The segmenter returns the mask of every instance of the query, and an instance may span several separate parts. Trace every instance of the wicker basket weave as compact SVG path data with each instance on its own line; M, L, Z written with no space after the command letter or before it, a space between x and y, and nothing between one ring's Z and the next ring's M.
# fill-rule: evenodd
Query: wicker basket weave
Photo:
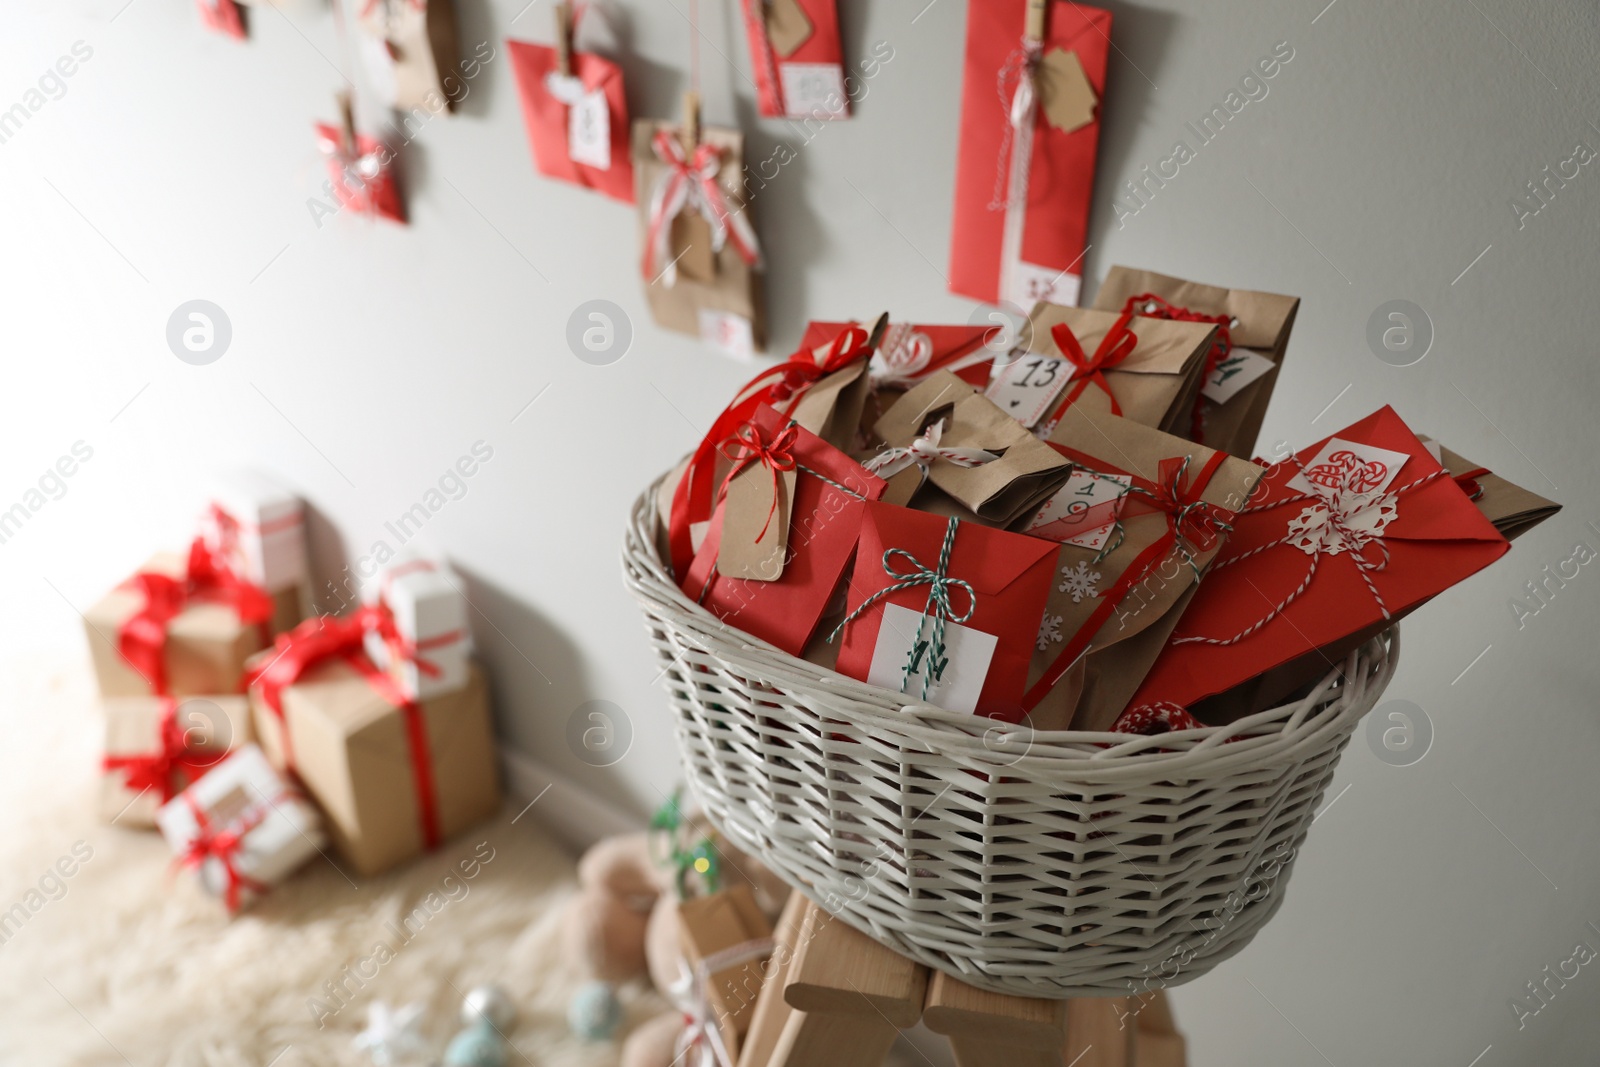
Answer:
M898 953L994 992L1048 998L1122 995L1192 980L1243 948L1279 907L1293 860L1347 741L1392 675L1398 649L1397 629L1366 645L1297 704L1254 714L1230 726L1146 737L1066 731L1040 732L946 711L814 666L737 631L681 595L654 548L655 487L636 502L624 548L625 582L642 604L675 716L675 734L691 791L716 826L818 904Z

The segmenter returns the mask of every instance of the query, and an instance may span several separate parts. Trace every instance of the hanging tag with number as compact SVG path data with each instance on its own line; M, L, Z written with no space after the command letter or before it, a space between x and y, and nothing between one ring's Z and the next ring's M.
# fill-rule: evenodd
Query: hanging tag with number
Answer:
M1031 354L997 367L984 394L1004 411L1027 427L1033 427L1052 407L1055 400L1071 379L1072 365L1064 358L1035 354Z

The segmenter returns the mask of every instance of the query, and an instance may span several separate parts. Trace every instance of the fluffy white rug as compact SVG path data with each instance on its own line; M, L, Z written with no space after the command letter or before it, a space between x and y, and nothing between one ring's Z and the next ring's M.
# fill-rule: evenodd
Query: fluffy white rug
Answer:
M585 1043L569 1035L563 1013L580 975L559 953L560 904L575 888L573 861L542 832L533 814L512 820L524 802L512 801L499 819L447 844L435 854L382 878L354 885L328 862L318 861L233 921L183 872L173 875L170 854L157 834L102 826L95 820L93 802L100 729L90 683L76 664L45 671L35 664L0 666L6 744L0 746L0 914L21 903L28 917L0 928L0 1063L252 1067L369 1063L352 1045L372 1001L426 1004L425 1031L435 1058L456 1028L461 995L476 984L494 982L509 991L519 1011L511 1062L550 1067L601 1067L617 1062L616 1043ZM630 1025L664 1007L652 992L623 990ZM489 857L472 880L462 879L459 861Z

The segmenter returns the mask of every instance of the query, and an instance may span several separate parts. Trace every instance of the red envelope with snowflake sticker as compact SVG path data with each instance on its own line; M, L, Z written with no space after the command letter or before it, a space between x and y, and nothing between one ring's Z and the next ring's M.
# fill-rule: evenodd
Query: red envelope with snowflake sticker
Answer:
M761 116L797 119L848 119L850 104L843 64L836 0L741 0Z
M724 621L793 655L800 656L826 610L854 553L866 501L879 499L886 485L840 451L764 403L723 447L723 454L734 458L720 502L681 587L685 593Z
M1038 300L1074 306L1078 299L1100 129L1099 106L1105 85L1112 18L1110 12L1061 0L986 0L969 3L949 277L950 291L992 303L1007 301L1026 312Z
M630 127L622 69L615 63L594 53L571 52L569 74L560 73L558 48L511 40L507 44L535 165L541 174L589 188L625 203L634 203L634 175L629 143Z
M1058 546L1047 541L878 502L869 502L865 513L847 594L848 608L836 670L845 675L906 694L906 703L926 702L951 710L1018 722L1024 718L1022 699L1033 645L1052 580Z
M1268 470L1250 504L1239 513L1227 543L1129 707L1130 711L1159 704L1187 707L1310 652L1335 646L1349 636L1379 628L1493 562L1509 549L1508 543L1396 414L1388 406Z

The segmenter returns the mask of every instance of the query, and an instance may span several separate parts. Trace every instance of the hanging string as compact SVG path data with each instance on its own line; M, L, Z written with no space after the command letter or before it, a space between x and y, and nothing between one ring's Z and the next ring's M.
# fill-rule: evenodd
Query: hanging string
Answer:
M701 85L700 78L700 24L698 14L698 0L689 0L689 18L691 29L689 74L690 80L690 90L699 97Z

